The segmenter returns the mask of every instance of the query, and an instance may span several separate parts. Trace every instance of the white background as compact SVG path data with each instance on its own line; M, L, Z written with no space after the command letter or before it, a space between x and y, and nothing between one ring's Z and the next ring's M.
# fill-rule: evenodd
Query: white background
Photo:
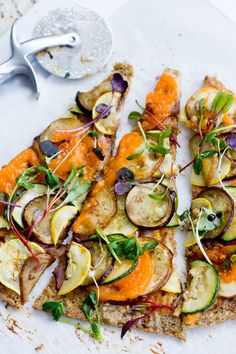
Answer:
M136 99L143 103L147 92L153 88L157 78L166 66L178 69L182 72L182 105L193 90L198 88L205 74L217 75L226 85L236 92L236 25L207 1L174 0L156 1L119 0L114 1L104 0L82 0L78 2L95 10L107 17L113 29L115 41L115 48L109 65L96 76L78 81L68 81L47 75L37 67L41 95L39 100L35 101L30 85L26 79L16 78L0 87L1 136L0 143L0 165L5 163L22 149L31 144L33 136L37 135L50 121L58 117L72 101L77 90L86 90L102 79L117 60L127 60L134 66L135 74L131 91L125 109L119 132L119 137L129 128L126 117L130 111L136 109L134 101ZM37 345L44 344L43 353L99 353L152 353L180 354L205 353L212 354L235 353L236 347L235 336L236 322L229 322L210 328L199 328L191 330L185 343L172 338L132 332L123 341L119 340L119 331L107 326L104 333L105 340L103 344L95 343L82 333L79 340L72 327L52 321L47 314L31 310L30 304L19 311L7 309L0 303L0 353L33 353ZM23 40L30 37L35 24L48 10L68 1L64 0L41 0L19 21L18 28L19 37ZM188 206L191 197L187 174L178 179L178 184L182 210ZM188 134L180 124L181 131L180 140L182 148L178 155L178 162L183 164L189 161L190 157L187 144ZM9 37L6 33L0 40L0 62L9 55ZM37 285L33 293L34 298L48 281L43 277ZM182 256L183 235L179 232L176 237L178 242L179 255ZM15 333L10 332L8 328L15 319Z

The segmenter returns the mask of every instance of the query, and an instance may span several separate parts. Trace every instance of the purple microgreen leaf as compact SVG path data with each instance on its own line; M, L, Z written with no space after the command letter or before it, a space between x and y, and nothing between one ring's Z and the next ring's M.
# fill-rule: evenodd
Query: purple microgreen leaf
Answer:
M96 108L96 112L100 114L102 114L104 111L105 110L107 109L108 105L104 103L101 103L97 105Z
M104 153L103 155L103 150L99 147L97 147L93 149L94 154L98 157L99 160L103 161L105 157Z
M129 192L131 188L131 184L128 182L117 182L115 185L114 189L116 194L119 195L123 195Z
M232 134L231 134L227 136L225 142L226 140L226 143L230 148L236 152L236 135Z
M121 334L121 338L123 338L127 332L127 331L131 329L131 327L135 325L137 322L145 317L146 317L146 315L142 315L142 316L132 319L126 322L122 327Z
M99 117L104 119L108 117L110 115L112 106L108 105L104 103L101 103L96 106L96 112L99 113Z
M160 305L156 304L152 306L147 306L150 310L143 315L130 320L125 323L122 328L121 334L121 338L123 338L125 334L126 334L128 330L130 330L132 326L133 326L139 321L152 315L153 313L162 308L165 308L170 310L173 309L169 306L165 305ZM152 302L147 301L147 305L148 304Z
M118 73L115 73L111 81L112 89L113 93L115 91L120 93L124 93L127 89L128 87L128 83L127 81L123 79L122 75Z

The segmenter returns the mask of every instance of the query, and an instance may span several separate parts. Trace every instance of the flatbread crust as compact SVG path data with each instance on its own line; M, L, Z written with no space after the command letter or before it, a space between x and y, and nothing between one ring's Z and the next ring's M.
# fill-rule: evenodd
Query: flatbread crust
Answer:
M11 290L4 286L5 285L0 284L0 299L5 302L9 305L15 307L15 308L19 308L22 307L21 296L19 295L15 292Z
M86 320L86 319L82 310L82 299L89 293L80 287L64 296L60 296L57 294L54 277L52 277L48 285L39 298L38 297L34 304L34 308L38 310L42 310L42 305L48 301L63 301L65 308L65 316L66 316L80 320ZM182 317L163 315L156 312L153 315L139 322L135 327L136 328L143 331L157 334L161 334L170 336L174 336L180 339L185 339L185 335L183 329L181 318ZM135 312L130 309L129 306L118 306L107 303L103 303L99 305L99 313L102 322L116 326L121 327L128 321L141 315L139 313ZM179 301L180 296L176 295L176 301Z

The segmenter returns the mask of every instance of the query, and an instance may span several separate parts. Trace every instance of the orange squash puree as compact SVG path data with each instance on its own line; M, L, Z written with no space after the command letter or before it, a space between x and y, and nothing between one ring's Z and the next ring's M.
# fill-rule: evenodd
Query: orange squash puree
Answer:
M231 266L232 267L228 270L225 270L220 272L220 277L223 282L226 283L235 281L236 283L236 263L232 263Z
M123 167L129 168L129 165L134 163L137 164L139 163L139 160L143 159L143 156L139 156L139 157L135 159L130 161L126 159L129 155L136 153L138 148L143 144L143 138L140 133L135 131L131 131L131 132L127 134L121 139L116 156L111 158L107 166L104 170L104 181L107 186L111 187L115 184L116 178L116 174L119 169Z
M82 166L86 166L86 176L91 180L97 171L99 167L100 161L93 151L94 145L94 140L92 137L88 136L81 140L83 134L80 136L71 138L70 140L61 143L58 148L62 151L59 156L55 159L51 160L49 165L52 170L55 170L55 174L60 178L65 179L70 172L73 165L77 168ZM52 141L56 142L67 138L73 134L65 132L66 133L55 132L52 137ZM107 148L105 143L98 142L101 148L102 148L105 155L107 154ZM74 149L66 159L60 166L60 164L70 150Z
M234 124L234 120L232 116L230 116L227 114L225 114L222 119L222 122L226 125L232 125Z
M166 73L163 73L160 78L153 92L149 93L146 98L146 104L148 109L161 121L162 121L171 115L173 110L173 106L176 102L177 96L177 90L178 92L177 86L176 79L172 76Z
M194 326L197 322L201 315L201 313L193 313L195 314L191 314L185 315L185 322L187 325Z
M223 263L227 257L229 255L236 252L236 244L232 245L225 246L218 243L216 243L213 247L209 248L204 247L205 250L207 254L211 261L215 264L219 264L219 265ZM193 256L194 259L204 259L204 257L202 253L199 248L197 248Z
M104 286L100 286L100 293L99 297L101 301L107 301L111 300L118 301L124 301L124 300L137 298L137 297L142 295L147 287L150 283L152 278L153 272L153 261L151 256L147 251L143 255L139 256L138 263L136 267L130 274L118 281L110 285ZM91 286L88 290L97 290L97 287Z
M36 153L32 148L28 148L20 153L7 164L0 169L0 192L10 194L13 190L16 184L16 178L20 175L28 168L39 164L39 159Z

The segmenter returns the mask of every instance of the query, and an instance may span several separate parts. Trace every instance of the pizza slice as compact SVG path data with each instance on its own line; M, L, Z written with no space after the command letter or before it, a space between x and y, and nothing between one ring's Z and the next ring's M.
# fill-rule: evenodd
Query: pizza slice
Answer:
M234 94L223 86L221 82L212 77L206 77L201 88L191 96L187 102L183 115L186 125L195 133L190 142L190 147L193 153L192 168L190 180L193 191L193 198L190 210L186 211L183 216L188 229L187 237L185 243L185 252L188 269L188 286L184 293L184 299L182 311L184 315L184 322L187 327L198 326L208 326L230 319L236 318L236 221L235 214L236 192L235 186L236 182L235 166L236 158L236 138L235 134L236 122L236 99Z
M97 86L88 92L78 92L76 96L76 103L60 118L50 124L39 136L35 138L32 146L21 153L0 170L1 213L0 218L0 298L15 307L19 307L27 301L30 292L43 272L57 257L65 252L67 248L61 243L67 238L69 227L80 210L93 181L97 178L107 163L111 155L123 105L128 93L132 76L132 67L127 64L117 63L110 75Z
M175 247L174 234L177 224L175 212L176 191L175 186L175 175L177 168L174 162L176 153L180 91L180 72L166 68L152 93L147 94L145 109L140 106L142 112L132 112L129 117L137 121L137 127L122 137L116 155L112 157L105 168L102 180L95 184L90 193L79 216L74 223L72 228L74 236L66 257L62 257L48 286L34 304L35 309L52 310L54 319L59 319L54 309L59 307L62 315L81 320L87 319L90 323L90 329L85 330L95 338L100 339L99 323L103 322L122 327L122 336L133 326L144 331L176 336L184 339L181 319L179 315L181 307L181 285L175 268Z

